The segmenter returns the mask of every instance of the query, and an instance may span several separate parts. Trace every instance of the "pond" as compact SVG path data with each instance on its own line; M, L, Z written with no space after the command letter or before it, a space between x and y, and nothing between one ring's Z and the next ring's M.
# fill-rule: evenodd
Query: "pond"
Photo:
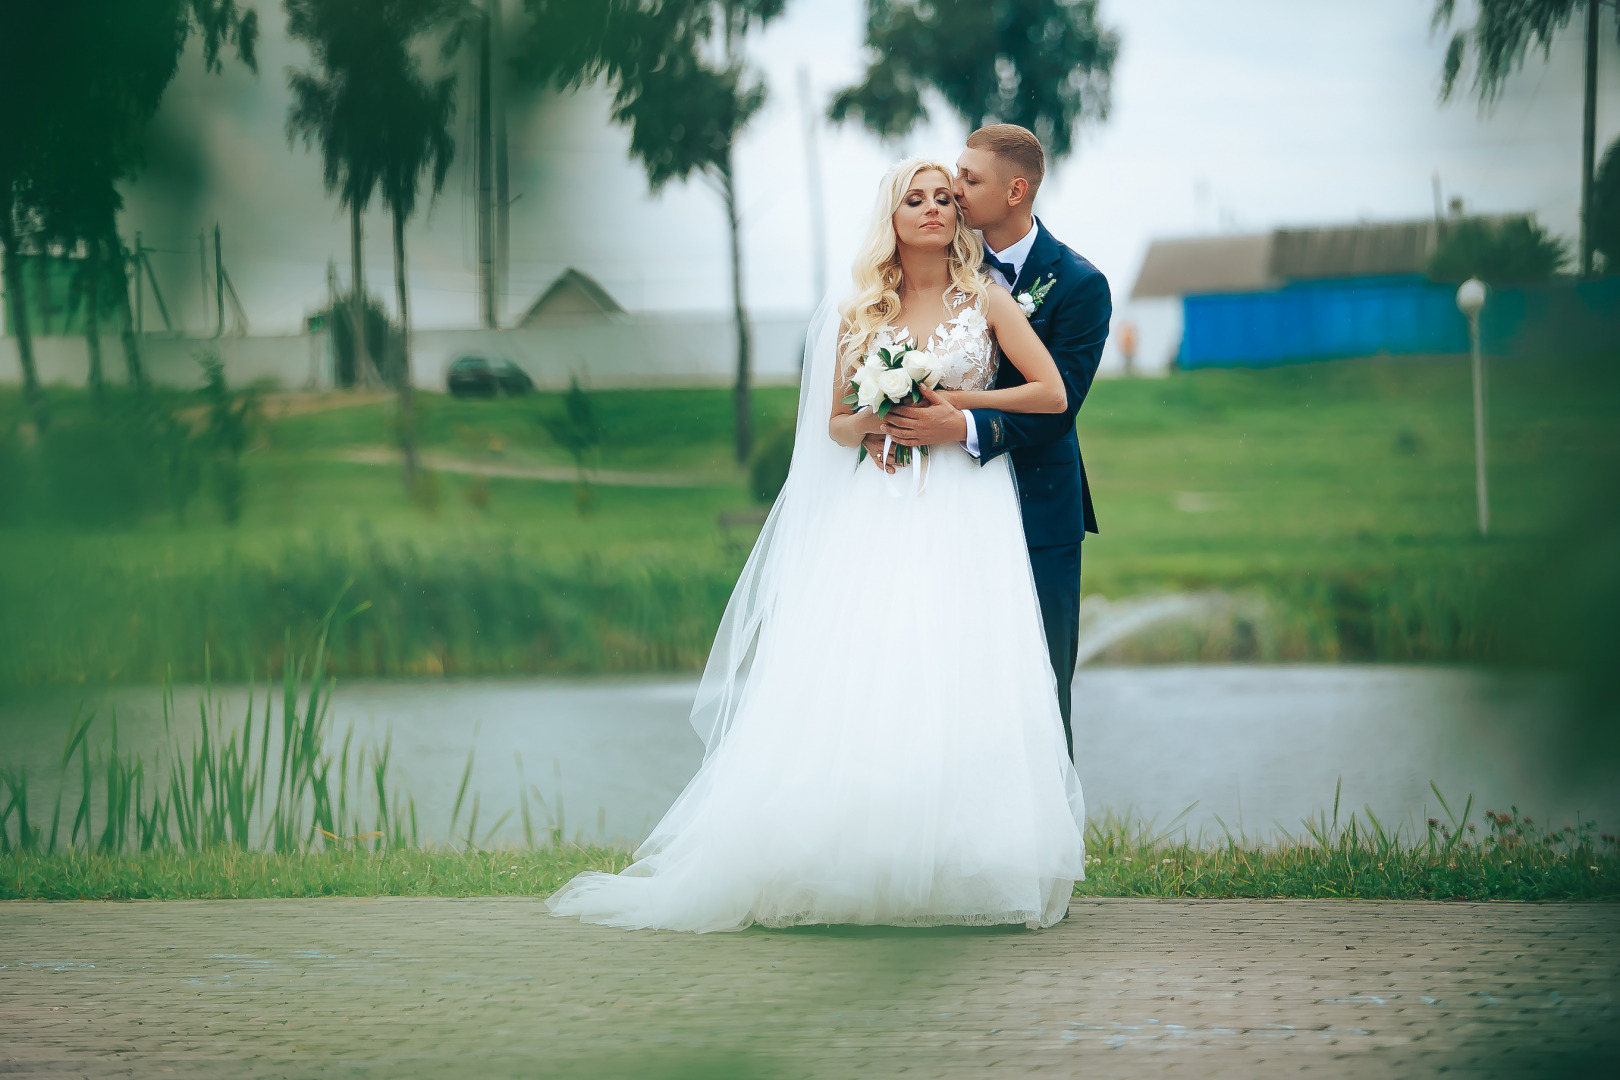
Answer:
M1577 814L1609 826L1620 820L1620 786L1605 778L1571 779L1562 774L1549 748L1545 727L1560 705L1560 687L1553 680L1455 669L1378 666L1201 666L1082 668L1075 685L1077 762L1092 817L1111 810L1214 839L1225 829L1254 836L1299 831L1302 817L1331 809L1337 784L1342 784L1341 818L1369 806L1386 823L1421 832L1428 817L1445 817L1430 781L1458 813L1471 793L1476 813L1516 805L1539 822L1573 823ZM703 748L686 721L695 679L632 678L607 680L359 681L339 685L334 702L334 743L352 722L357 738L379 741L391 732L395 778L415 797L423 832L442 839L469 752L474 761L468 801L478 793L481 834L529 788L536 829L558 821L568 837L633 843L645 836L699 766ZM3 764L28 766L37 804L51 794L69 721L76 707L97 708L102 738L107 716L116 709L121 746L138 748L152 761L163 734L159 692L148 688L124 688L90 693L54 691L0 701ZM195 730L199 687L175 689L179 730ZM228 717L241 718L247 693L236 687L221 692ZM492 838L518 840L523 832L515 812Z

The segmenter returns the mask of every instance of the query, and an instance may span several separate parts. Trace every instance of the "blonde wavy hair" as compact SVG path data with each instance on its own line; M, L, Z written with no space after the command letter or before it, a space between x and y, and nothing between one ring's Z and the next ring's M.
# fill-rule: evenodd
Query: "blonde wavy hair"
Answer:
M953 177L949 167L933 160L917 157L903 160L892 167L879 186L872 222L853 265L854 293L840 308L845 329L840 339L840 370L847 372L865 352L876 333L901 314L899 291L902 277L893 218L916 176L925 171L940 171L948 180ZM986 300L987 278L982 274L983 243L957 208L955 232L947 256L951 289L960 291L981 310Z

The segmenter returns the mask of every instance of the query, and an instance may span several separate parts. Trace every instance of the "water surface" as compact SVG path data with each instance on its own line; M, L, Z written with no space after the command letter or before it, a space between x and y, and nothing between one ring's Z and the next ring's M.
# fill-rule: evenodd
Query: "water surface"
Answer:
M1476 811L1517 806L1540 821L1573 822L1577 812L1608 826L1620 822L1620 786L1604 780L1570 781L1555 767L1544 731L1559 705L1559 686L1550 680L1455 669L1381 666L1201 666L1082 668L1075 682L1076 756L1090 814L1128 812L1198 834L1298 832L1302 817L1331 808L1336 784L1342 783L1342 816L1368 805L1382 820L1421 830L1427 817L1445 817L1429 784L1433 780L1458 812L1472 793ZM474 761L470 791L480 794L480 831L517 805L519 788L530 786L545 803L531 802L537 828L559 821L569 837L633 842L643 838L698 768L703 750L686 719L696 680L638 678L601 680L356 681L339 686L334 703L335 736L352 722L358 737L379 741L391 730L396 776L416 799L423 831L442 838L469 751ZM158 693L148 688L81 693L55 691L0 703L5 762L27 764L39 800L51 791L68 722L80 701L105 715L118 711L121 744L149 749L163 736ZM196 726L198 688L176 689L180 723ZM228 716L241 716L246 692L237 687L222 693ZM523 835L516 813L494 836L514 840Z

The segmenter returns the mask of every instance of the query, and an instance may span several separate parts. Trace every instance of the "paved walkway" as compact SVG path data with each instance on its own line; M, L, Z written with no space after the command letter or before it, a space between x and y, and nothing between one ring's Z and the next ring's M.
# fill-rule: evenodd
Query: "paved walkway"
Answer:
M622 932L550 919L536 901L411 899L0 905L0 1076L574 1077L715 1080L726 1077L1263 1077L1305 1073L1329 1077L1614 1076L1620 1052L1620 906L1338 902L1084 900L1052 931L817 929L704 936Z

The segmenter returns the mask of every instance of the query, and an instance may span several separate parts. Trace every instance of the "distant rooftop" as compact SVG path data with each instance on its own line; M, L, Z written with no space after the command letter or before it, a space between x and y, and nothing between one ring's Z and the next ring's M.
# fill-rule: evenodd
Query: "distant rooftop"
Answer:
M516 324L521 328L529 328L553 322L614 315L622 313L624 309L601 285L588 275L571 267L564 270L530 306Z
M1274 288L1291 281L1423 274L1447 225L1460 219L1436 220L1298 228L1280 228L1267 233L1153 241L1131 293L1131 299L1253 291ZM1508 215L1486 219L1498 224L1524 215Z
M1131 293L1131 298L1168 297L1210 292L1244 292L1273 287L1277 283L1269 273L1271 234L1257 234L1153 241Z

